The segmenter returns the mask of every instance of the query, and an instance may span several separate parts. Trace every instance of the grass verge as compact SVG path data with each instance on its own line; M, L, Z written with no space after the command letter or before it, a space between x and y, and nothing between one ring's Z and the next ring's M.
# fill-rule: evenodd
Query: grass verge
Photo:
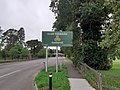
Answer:
M101 73L107 75L109 75L113 77L117 77L116 78L102 77L103 84L115 87L120 88L120 60L115 60L114 62L113 60L113 65L112 69L108 70L109 71L101 70L100 71Z
M120 76L120 60L115 60L114 62L113 60L113 65L112 69L105 71L107 70L100 70L101 73L113 76Z
M68 78L67 68L64 66L62 66L62 70L57 73L55 71L55 67L50 67L48 68L48 72L44 72L46 71L44 69L40 71L36 77L35 76L35 81L37 85L37 86L39 89L40 90L48 90L49 82L49 72L52 72L52 78L53 76L52 80L53 90L70 90L70 88Z

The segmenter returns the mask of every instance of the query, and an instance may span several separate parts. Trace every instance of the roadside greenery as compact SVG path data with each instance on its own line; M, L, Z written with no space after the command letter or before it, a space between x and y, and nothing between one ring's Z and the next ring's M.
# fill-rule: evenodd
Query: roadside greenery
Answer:
M15 46L11 48L9 52L10 57L13 59L23 59L28 58L30 53L28 49L23 47L21 44L18 43L14 45Z
M68 55L70 58L72 55L73 64L74 62L75 66L79 65L80 62L83 62L87 64L91 67L95 69L107 70L111 68L112 63L111 59L107 58L108 54L106 51L106 49L101 47L100 43L104 38L104 37L105 29L108 28L110 19L109 19L108 15L111 13L112 13L110 8L105 4L105 0L52 0L50 6L51 11L56 15L56 20L53 26L53 29L56 31L73 31L74 35L73 36L73 47L71 48L63 48L64 53ZM103 30L104 32L102 32Z
M120 76L120 60L117 60L113 61L113 66L110 70L104 71L106 70L100 70L100 72L107 75L116 76Z
M41 58L45 58L46 56L46 49L42 48L44 49L41 49L38 53L38 57Z
M52 80L53 90L70 90L69 82L68 79L68 75L67 70L65 66L62 66L62 70L60 70L57 74L55 71L55 67L49 67L48 69L48 73L46 73L44 69L39 72L35 79L35 81L37 85L37 86L39 89L39 90L43 89L41 90L48 90L49 84L49 72L52 72Z
M104 48L108 54L108 58L113 59L115 60L116 58L120 59L120 1L118 0L104 0L106 1L105 4L108 8L109 6L109 8L111 12L109 16L110 20L109 23L111 23L107 26L109 27L105 29L105 39L102 40L101 44L102 48Z
M35 40L30 40L26 42L26 45L28 49L29 47L31 54L32 57L37 57L38 52L42 49L43 49L43 46L41 41L38 41L37 39Z
M38 39L32 40L30 40L25 42L25 31L23 27L22 26L19 30L13 29L3 30L0 26L0 59L2 62L11 61L12 58L12 60L14 59L15 61L24 59L28 60L29 59L36 58L40 57L38 55L40 54L37 54L41 52L39 52L42 48L43 50L43 47L42 42L37 40ZM44 53L44 57L45 55L45 53L43 52L40 53Z
M97 89L95 90L100 90L97 88L101 88L97 86L99 85L97 84L101 84L103 89L104 90L119 90L120 88L120 60L116 60L114 61L113 62L113 67L109 70L95 70L85 65L81 65L80 71L83 75L85 79L86 78L89 83L94 87Z
M109 70L108 71L100 70L100 71L103 74L112 76L111 78L106 76L106 77L102 77L102 82L103 82L103 84L108 85L108 86L113 86L118 88L120 88L120 60L115 60L115 61L113 61L113 66L112 69ZM112 77L113 77L113 78ZM116 78L115 78L116 77Z

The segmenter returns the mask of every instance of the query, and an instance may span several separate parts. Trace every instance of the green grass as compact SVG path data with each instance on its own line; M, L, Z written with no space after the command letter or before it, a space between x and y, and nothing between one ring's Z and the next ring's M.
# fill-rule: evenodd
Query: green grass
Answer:
M100 72L104 74L115 76L120 76L120 60L115 60L114 62L113 60L113 65L112 69L111 69L107 71L101 70Z
M7 62L14 61L10 59L3 60L5 59L0 59L0 63Z
M28 60L26 59L16 59L6 58L6 60L5 60L2 58L0 58L0 63L12 62L21 61Z
M53 90L70 90L70 88L68 78L67 70L65 66L63 66L61 72L60 70L57 74L55 71L55 67L50 67L48 68L48 72L52 72L52 78L53 76L52 80ZM46 73L44 69L40 71L36 77L35 80L36 83L38 88L41 90L48 90L49 82L49 73Z
M113 62L113 66L112 69L106 71L102 70L100 70L101 73L106 75L115 76L113 77L118 77L119 79L117 79L106 77L102 77L103 84L106 85L112 86L115 87L120 88L120 65L120 60L116 60Z

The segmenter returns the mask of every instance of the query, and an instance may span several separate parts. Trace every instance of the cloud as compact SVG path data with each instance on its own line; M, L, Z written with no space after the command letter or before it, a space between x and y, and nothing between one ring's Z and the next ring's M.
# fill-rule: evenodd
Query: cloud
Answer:
M38 39L41 40L41 31L44 30L51 30L52 28L52 27L54 20L54 15L49 9L50 0L0 0L0 13L1 11L0 20L0 26L5 30L9 29L10 28L20 29L18 28L23 27L25 28L26 36L26 40L34 39Z

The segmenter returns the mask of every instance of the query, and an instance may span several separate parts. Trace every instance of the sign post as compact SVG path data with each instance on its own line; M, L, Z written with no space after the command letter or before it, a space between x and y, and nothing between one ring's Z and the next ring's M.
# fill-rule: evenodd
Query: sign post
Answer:
M74 45L72 45L73 37L73 32L69 31L60 31L62 32L55 31L57 32L49 31L43 31L42 34L42 40L43 46L46 46L46 71L47 73L48 61L48 46L56 46L56 74L58 71L58 46L62 47L63 46L69 47Z
M58 46L56 46L56 74L58 71Z
M45 64L46 68L46 72L47 72L48 64L48 46L46 46L46 60Z

